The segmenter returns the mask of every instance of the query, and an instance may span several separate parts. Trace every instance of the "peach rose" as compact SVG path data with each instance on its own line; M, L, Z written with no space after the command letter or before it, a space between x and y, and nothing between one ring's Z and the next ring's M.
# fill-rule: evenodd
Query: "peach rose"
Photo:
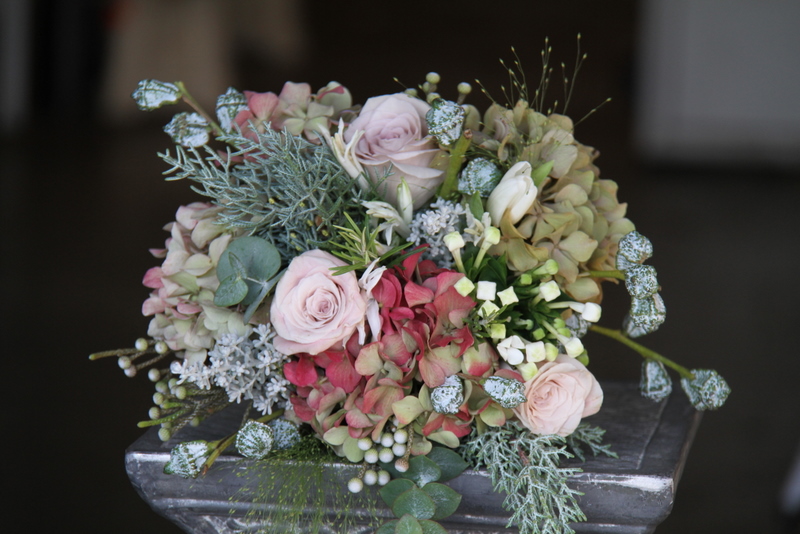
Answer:
M431 168L431 163L441 151L433 138L429 136L425 116L431 105L419 99L399 93L369 98L358 116L344 134L345 142L350 142L359 130L365 132L356 144L355 155L373 179L380 179L391 165L393 174L381 184L380 191L386 201L397 207L397 187L403 177L411 189L414 210L416 210L432 197L444 178L443 170Z
M535 434L568 436L576 429L582 418L597 413L602 405L603 393L597 381L584 365L575 359L566 355L559 355L555 361L546 363L532 379L525 382L525 395L527 400L512 410L522 424Z
M315 355L332 347L339 348L364 320L366 309L366 302L360 290L356 276L353 271L340 275L333 275L331 268L346 264L327 252L312 250L294 258L276 287L270 313L271 321L276 333L273 343L277 350L288 355L304 352Z

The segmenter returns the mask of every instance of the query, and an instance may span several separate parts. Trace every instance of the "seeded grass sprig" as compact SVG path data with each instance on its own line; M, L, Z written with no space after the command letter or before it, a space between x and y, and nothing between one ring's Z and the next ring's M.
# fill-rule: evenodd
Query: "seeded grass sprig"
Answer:
M328 241L335 237L337 227L345 222L344 213L362 219L362 193L356 181L347 174L326 145L315 145L299 137L267 128L264 132L259 132L255 141L236 132L219 136L218 140L229 145L227 155L221 155L206 146L204 155L199 149L186 149L177 145L175 158L168 153L159 155L173 167L165 174L173 174L172 179L191 179L199 184L194 190L210 198L224 209L219 217L220 223L232 228L241 228L251 235L259 236L273 243L286 263L299 253L316 248L329 248Z
M522 534L561 534L574 532L569 523L587 520L577 503L576 496L582 494L567 485L567 478L582 471L578 468L558 466L560 459L573 456L565 448L565 439L558 436L536 436L516 423L508 423L502 427L492 428L482 434L473 434L461 450L463 457L476 468L484 468L489 471L495 491L507 493L502 507L512 513L507 527L516 526Z

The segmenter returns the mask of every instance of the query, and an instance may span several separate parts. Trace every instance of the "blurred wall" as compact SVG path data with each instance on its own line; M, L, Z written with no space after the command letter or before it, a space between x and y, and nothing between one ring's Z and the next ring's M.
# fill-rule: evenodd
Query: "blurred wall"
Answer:
M688 164L754 165L766 163L776 166L790 166L800 160L800 2L780 0L644 0L641 15L641 32L639 51L639 84L636 120L636 146L649 161Z

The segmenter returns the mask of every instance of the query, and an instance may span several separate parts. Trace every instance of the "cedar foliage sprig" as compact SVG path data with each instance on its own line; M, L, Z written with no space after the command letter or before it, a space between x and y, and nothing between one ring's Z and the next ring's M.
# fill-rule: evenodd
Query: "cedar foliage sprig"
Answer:
M229 146L227 155L221 155L204 145L205 154L198 149L176 146L176 155L159 154L172 168L164 174L173 174L172 179L189 179L198 183L193 189L223 208L219 221L230 228L238 228L274 243L286 263L299 253L318 248L328 249L328 241L335 238L336 228L344 223L346 213L360 220L363 216L362 193L356 181L347 174L326 145L315 145L297 136L267 128L264 132L258 132L256 140L248 139L236 131L216 138Z
M567 478L580 472L579 468L559 466L559 459L573 457L565 448L565 439L555 435L539 436L531 433L516 423L508 423L501 427L493 428L480 435L474 434L462 448L463 457L476 468L484 468L489 471L495 491L507 493L502 507L512 513L507 527L516 526L522 534L561 534L574 532L569 523L587 520L575 497L581 493L567 486Z

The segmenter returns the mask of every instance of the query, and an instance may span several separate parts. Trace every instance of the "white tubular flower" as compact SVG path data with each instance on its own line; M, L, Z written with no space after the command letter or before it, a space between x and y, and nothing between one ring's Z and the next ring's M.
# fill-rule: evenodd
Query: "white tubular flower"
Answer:
M549 302L553 300L558 297L561 293L560 289L557 283L553 280L552 280L543 284L539 288L539 293L545 301Z
M499 311L500 308L495 304L489 300L488 300L483 303L479 309L479 313L482 317L487 318L492 316Z
M464 276L457 282L453 286L460 295L465 297L469 295L475 288L475 284L468 278Z
M542 361L546 359L546 352L545 343L541 341L525 344L526 360L529 363L534 363Z
M492 226L487 226L484 233L484 243L488 246L495 245L499 243L501 238L501 234L500 230L496 227Z
M522 363L525 359L525 355L522 350L525 349L525 343L519 336L513 335L497 344L497 349L500 355L505 361L511 365L517 365Z
M504 339L506 336L506 328L504 324L500 323L492 323L489 328L490 328L490 338L497 340Z
M458 231L454 231L444 236L443 240L448 249L452 252L459 250L465 246L464 239Z
M332 138L327 128L321 127L317 130L323 136L336 158L348 174L353 178L357 178L362 189L366 189L369 187L363 176L364 170L354 153L355 148L358 142L364 133L363 129L355 132L349 143L345 143L344 138L344 122L340 119L337 132Z
M581 355L584 351L584 347L580 339L576 338L572 338L563 343L564 347L567 353L567 355L574 358Z
M506 306L514 303L519 302L519 300L512 286L511 286L506 289L497 293L497 295L500 299L502 305Z
M546 359L549 361L554 361L557 357L559 353L558 348L554 345L550 343L545 343L545 349Z
M496 295L496 283L488 281L479 281L477 284L477 292L476 297L478 300L493 301Z
M595 323L600 320L602 309L597 303L579 303L575 302L570 304L570 308L579 313L580 313L583 319L589 322Z
M504 214L509 211L509 217L512 224L518 223L531 207L535 201L538 191L531 177L531 164L525 161L521 161L512 166L489 196L486 207L491 215L493 225L499 226Z

